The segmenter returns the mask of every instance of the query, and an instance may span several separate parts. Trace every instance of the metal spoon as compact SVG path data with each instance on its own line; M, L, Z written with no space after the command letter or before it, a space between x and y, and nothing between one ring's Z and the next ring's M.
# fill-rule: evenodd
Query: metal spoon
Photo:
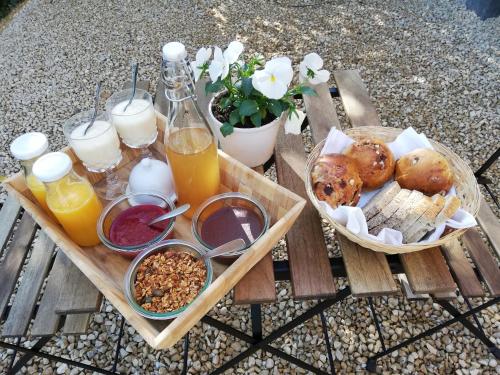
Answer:
M134 63L132 69L132 93L128 103L127 104L123 110L123 112L126 112L128 106L130 105L132 101L135 96L137 81L138 68L139 64L138 63Z
M239 238L226 243L213 249L206 253L201 257L204 259L209 259L223 254L232 252L237 251L242 249L246 246L246 242L243 239Z
M150 226L161 221L163 221L180 215L184 213L188 210L189 210L190 206L189 204L185 204L181 206L180 206L169 212L154 219L148 223L148 226Z
M100 98L101 82L100 80L97 84L96 89L94 101L94 112L90 122L84 130L83 135L86 135L87 132L94 123L97 115L99 100Z

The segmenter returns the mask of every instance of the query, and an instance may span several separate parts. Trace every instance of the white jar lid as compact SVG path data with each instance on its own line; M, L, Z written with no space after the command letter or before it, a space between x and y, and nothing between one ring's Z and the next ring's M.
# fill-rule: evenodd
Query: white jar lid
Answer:
M48 140L46 136L42 133L38 132L30 132L22 135L18 137L12 142L10 146L10 150L12 154L16 159L24 161L25 160L29 160L38 157L44 153L48 148Z
M165 44L162 49L162 53L163 59L168 61L175 62L180 61L186 58L187 56L186 48L185 47L182 43L178 42L170 42L166 44Z
M59 180L67 174L72 170L72 162L70 157L66 153L60 152L51 152L40 157L34 164L32 169L33 173L40 181L45 182L53 182Z

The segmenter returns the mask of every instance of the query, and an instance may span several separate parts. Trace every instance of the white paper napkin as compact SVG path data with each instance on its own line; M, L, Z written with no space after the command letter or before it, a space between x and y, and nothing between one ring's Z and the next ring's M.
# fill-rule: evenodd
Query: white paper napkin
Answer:
M384 228L376 237L368 232L367 222L361 208L373 198L383 187L376 190L368 192L362 192L357 207L343 206L333 209L324 201L319 202L326 212L332 219L345 226L349 230L360 237L392 245L401 245L403 238L402 233L396 230L389 228ZM418 133L411 127L405 130L392 142L387 144L390 149L393 153L396 159L417 148L425 148L434 149L425 134ZM460 208L452 218L448 220L426 236L419 243L431 242L439 239L444 231L446 226L457 229L467 228L472 227L477 225L475 218L466 211ZM338 129L332 128L329 133L324 146L321 152L321 155L332 153L342 153L347 146L355 141ZM455 187L451 188L447 195L456 195Z

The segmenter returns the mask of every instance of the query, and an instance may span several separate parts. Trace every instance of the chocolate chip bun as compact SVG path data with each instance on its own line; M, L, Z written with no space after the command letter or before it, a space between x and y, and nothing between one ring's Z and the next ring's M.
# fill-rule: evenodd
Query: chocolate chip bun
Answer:
M314 164L311 172L311 176L314 193L319 200L325 201L333 208L344 205L356 206L359 200L363 183L359 175L355 162L347 156L342 154L328 154L319 157Z
M391 151L383 141L375 138L364 138L348 146L344 152L344 154L352 158L356 164L365 190L371 190L379 188L387 182L393 176L395 165L395 160Z
M449 191L453 184L453 175L447 160L440 154L434 150L421 148L412 151L406 154L399 159L396 164L395 174L395 178L402 188L413 190L417 190L429 196L440 193L445 194Z

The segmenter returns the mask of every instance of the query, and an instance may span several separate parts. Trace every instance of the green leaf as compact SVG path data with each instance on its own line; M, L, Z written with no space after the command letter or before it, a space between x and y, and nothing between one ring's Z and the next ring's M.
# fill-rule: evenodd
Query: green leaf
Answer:
M247 98L248 97L249 97L252 91L253 87L251 78L243 78L242 80L241 89Z
M224 122L220 129L222 135L225 137L231 134L234 130L233 126L230 123Z
M238 109L234 109L230 114L229 119L229 123L234 126L236 124L240 121L240 118Z
M241 116L250 116L256 112L258 111L258 106L256 101L255 100L245 99L241 104L239 108L240 117Z
M255 112L250 118L250 119L252 123L255 127L260 127L262 122L262 118L260 113L259 112Z
M271 100L269 103L268 108L269 110L274 116L279 117L283 111L284 110L284 106L280 101L276 100Z
M223 82L219 80L215 82L207 82L205 86L205 92L206 94L211 93L215 93L222 90L224 87Z
M308 95L311 96L317 96L317 95L316 91L312 88L307 86L302 86L301 89L302 94Z
M229 97L225 97L220 100L220 107L223 109L225 109L229 107L232 103L230 98Z

